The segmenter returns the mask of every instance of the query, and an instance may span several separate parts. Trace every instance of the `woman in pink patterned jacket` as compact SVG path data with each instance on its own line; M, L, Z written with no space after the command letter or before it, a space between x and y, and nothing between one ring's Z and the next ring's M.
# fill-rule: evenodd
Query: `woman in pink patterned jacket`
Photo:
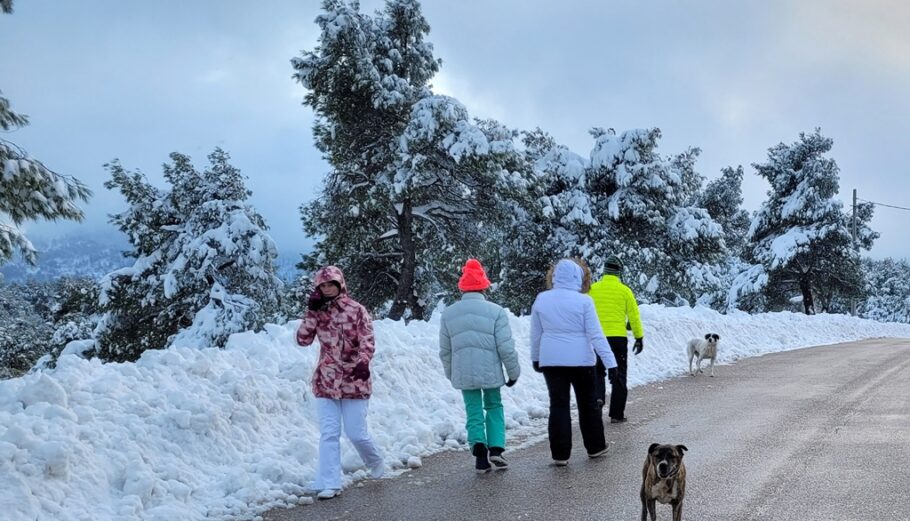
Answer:
M334 498L341 493L340 433L343 424L345 435L350 439L374 478L382 477L385 469L384 462L368 431L366 420L368 401L371 393L370 364L375 349L371 316L364 307L348 295L342 271L333 265L320 268L315 277L315 289L310 297L306 314L296 334L297 344L308 347L318 337L321 353L313 376L312 389L316 399L320 425L319 465L317 477L311 488L319 491L317 498L322 499Z

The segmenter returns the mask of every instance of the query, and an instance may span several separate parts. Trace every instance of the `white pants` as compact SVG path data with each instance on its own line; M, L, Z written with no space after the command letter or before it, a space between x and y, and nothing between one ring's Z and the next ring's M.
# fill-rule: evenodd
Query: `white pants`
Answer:
M316 398L320 427L319 461L318 472L314 487L318 489L342 489L342 475L340 451L340 434L343 423L345 435L352 443L370 471L383 467L383 460L369 433L366 420L368 405L368 399L338 399Z

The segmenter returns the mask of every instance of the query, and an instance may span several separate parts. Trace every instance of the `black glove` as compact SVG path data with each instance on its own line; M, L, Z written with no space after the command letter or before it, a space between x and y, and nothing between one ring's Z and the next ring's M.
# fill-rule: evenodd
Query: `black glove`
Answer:
M542 371L539 364L539 361L533 361L532 364L534 371L541 373Z
M505 385L508 387L510 387L514 386L517 381L517 379L511 379L507 381Z
M641 353L643 349L643 338L638 338L637 340L636 338L633 348L633 352L636 356L637 355Z
M364 361L360 361L354 368L351 373L353 379L358 380L364 381L369 380L370 374L369 363Z
M616 378L617 369L618 368L614 367L613 368L609 368L607 371L607 375L608 379L611 384L613 383L615 378Z
M312 311L318 311L323 307L324 303L324 298L321 292L317 288L310 294L307 305L307 308Z

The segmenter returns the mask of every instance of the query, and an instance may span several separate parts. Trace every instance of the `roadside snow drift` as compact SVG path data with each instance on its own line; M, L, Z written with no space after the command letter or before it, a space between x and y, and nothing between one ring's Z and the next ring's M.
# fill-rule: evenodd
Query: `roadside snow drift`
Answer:
M319 347L299 348L294 343L295 321L283 326L269 325L264 332L233 334L226 349L177 348L148 352L136 363L106 364L72 355L61 356L57 368L0 382L0 511L4 520L149 520L248 519L271 507L309 501L302 492L315 473L319 429L309 383ZM465 444L461 398L444 377L437 355L438 315L428 322L376 321L377 352L373 365L374 389L369 418L370 428L390 467L397 470L420 465L420 457ZM910 325L886 324L836 315L807 316L789 313L720 315L712 310L642 306L646 348L640 356L630 358L630 385L638 385L683 374L687 367L684 345L688 339L711 332L721 335L720 363L776 351L876 337L910 337ZM539 433L547 410L547 394L543 378L531 370L528 345L529 319L512 317L512 326L522 364L522 376L515 387L502 389L510 435ZM343 441L342 459L348 482L365 477L358 455Z

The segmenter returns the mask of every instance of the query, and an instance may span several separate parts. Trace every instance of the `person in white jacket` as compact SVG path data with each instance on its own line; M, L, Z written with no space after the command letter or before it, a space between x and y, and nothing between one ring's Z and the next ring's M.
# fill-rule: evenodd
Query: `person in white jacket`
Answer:
M531 358L534 369L544 375L548 389L550 402L548 430L551 455L556 466L567 466L572 446L572 436L570 410L570 388L574 388L583 442L589 457L594 458L604 455L608 449L605 438L601 410L596 403L595 382L596 352L607 368L616 367L616 362L602 330L592 299L582 292L584 270L575 260L563 259L558 262L553 271L552 289L539 293L531 309Z

